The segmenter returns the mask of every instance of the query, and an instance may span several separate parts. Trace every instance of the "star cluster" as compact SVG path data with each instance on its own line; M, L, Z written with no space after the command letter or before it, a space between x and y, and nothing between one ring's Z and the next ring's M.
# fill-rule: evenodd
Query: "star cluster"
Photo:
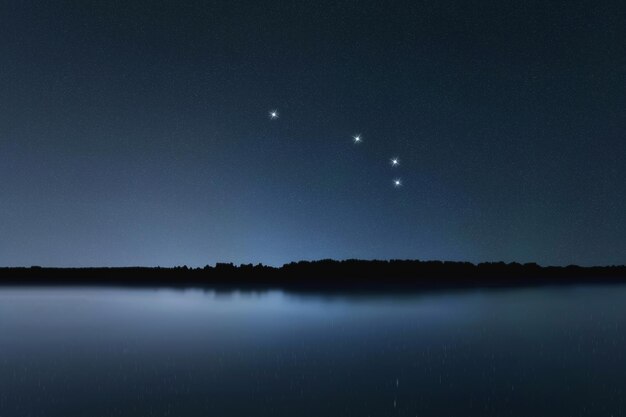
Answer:
M399 157L396 156L390 159L390 163L392 168L396 168L400 166L400 162ZM352 136L352 140L355 145L360 144L364 141L360 133ZM274 120L279 118L278 110L275 109L268 111L270 120ZM402 186L402 182L401 178L394 178L393 181L393 185L395 188L399 188Z

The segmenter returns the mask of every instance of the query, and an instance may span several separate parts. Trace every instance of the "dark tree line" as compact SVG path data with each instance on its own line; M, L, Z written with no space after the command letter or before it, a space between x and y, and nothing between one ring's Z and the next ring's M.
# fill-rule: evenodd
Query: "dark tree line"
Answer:
M292 262L277 268L263 265L219 263L201 268L190 268L186 266L170 268L125 267L121 268L0 268L0 284L11 285L108 285L190 287L211 287L229 289L261 289L280 288L288 290L304 290L323 291L327 290L368 291L412 289L494 287L589 283L626 282L626 266L581 267L577 266L555 267L543 267L533 263L524 264L499 262L481 263L404 260L376 261L352 260L339 261L329 260Z

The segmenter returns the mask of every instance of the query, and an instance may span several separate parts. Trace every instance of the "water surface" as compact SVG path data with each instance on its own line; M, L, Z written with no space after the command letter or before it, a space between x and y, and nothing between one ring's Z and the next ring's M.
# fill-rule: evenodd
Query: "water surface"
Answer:
M199 290L82 288L0 288L0 417L53 416L510 416L624 416L626 392L626 286L590 286L374 296L324 296L291 294L280 292L222 294Z

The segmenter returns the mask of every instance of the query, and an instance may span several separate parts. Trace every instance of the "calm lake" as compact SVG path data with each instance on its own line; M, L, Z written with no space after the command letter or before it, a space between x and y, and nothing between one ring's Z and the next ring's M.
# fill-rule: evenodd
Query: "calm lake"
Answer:
M198 290L85 288L0 288L0 417L201 416L550 416L625 416L626 410L626 285L466 291L395 295L306 295L275 291L255 293L220 293Z

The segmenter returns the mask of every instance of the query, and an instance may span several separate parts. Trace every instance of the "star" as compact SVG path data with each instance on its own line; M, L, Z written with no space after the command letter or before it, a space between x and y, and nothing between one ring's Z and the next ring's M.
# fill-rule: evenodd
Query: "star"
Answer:
M395 188L401 187L402 185L401 179L397 178L398 179L394 179L393 183Z
M391 165L394 166L394 167L399 165L400 163L398 158L396 157L395 157L390 160L391 161Z
M361 136L362 135L358 134L354 136L353 137L354 143L356 144L361 142L362 141Z
M270 120L274 120L279 118L279 114L277 109L269 111L269 116Z

